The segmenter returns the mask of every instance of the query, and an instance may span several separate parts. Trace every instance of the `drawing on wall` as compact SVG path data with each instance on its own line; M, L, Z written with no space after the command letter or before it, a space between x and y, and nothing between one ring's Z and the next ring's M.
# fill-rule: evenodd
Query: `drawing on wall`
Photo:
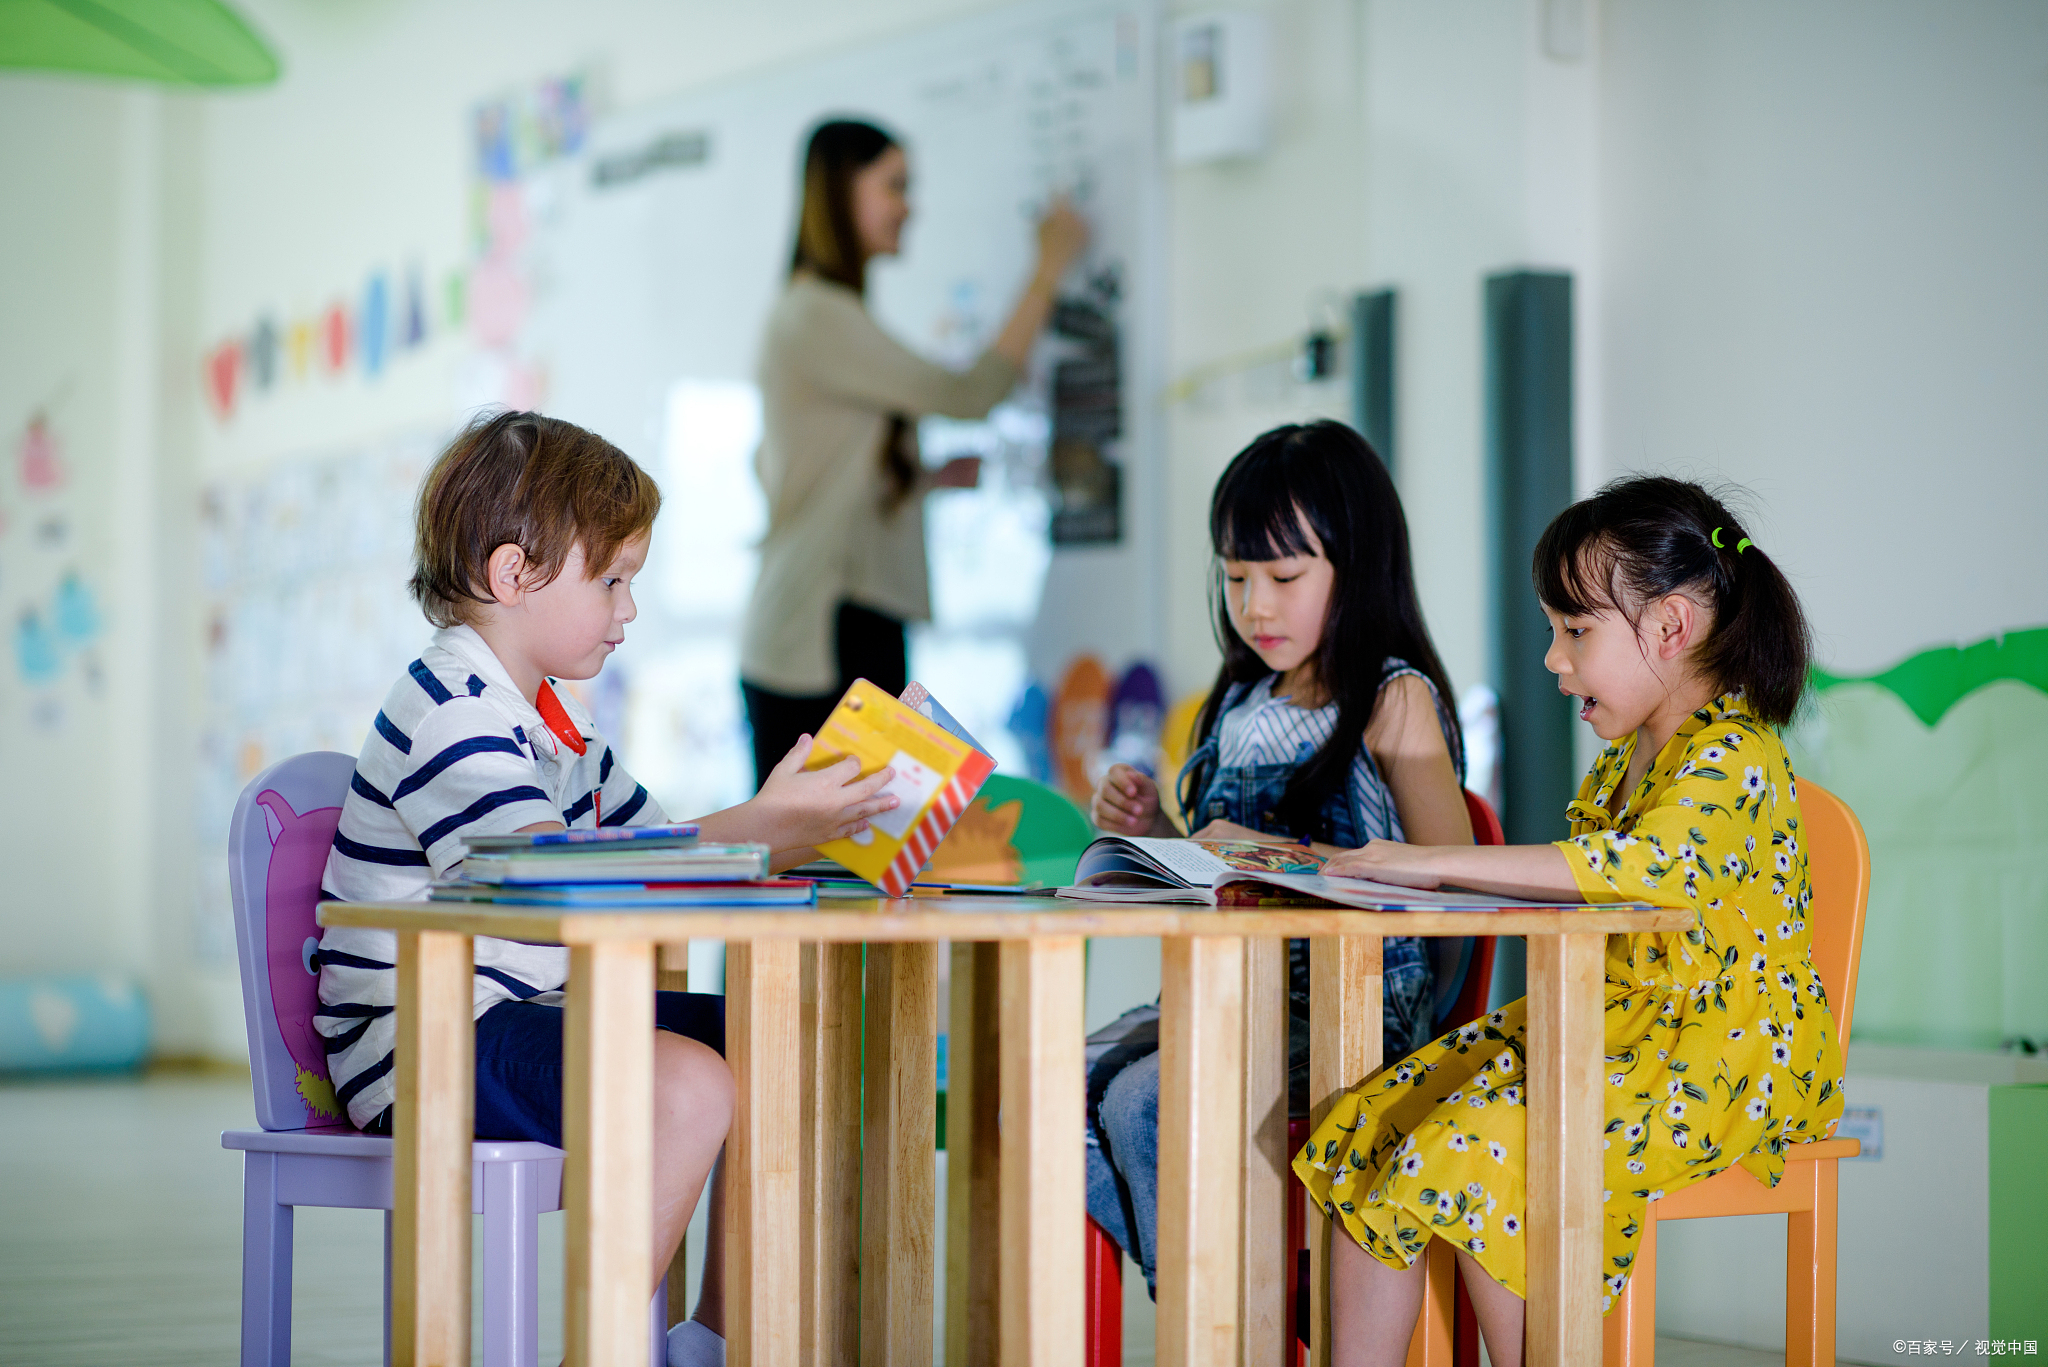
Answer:
M412 504L419 479L446 434L421 431L383 441L223 475L204 485L199 502L204 679L193 834L200 868L194 947L204 962L228 962L234 950L225 854L229 818L243 786L264 768L289 755L317 749L356 754L391 682L424 646L433 631L404 589L411 568Z
M63 726L78 701L100 696L105 682L99 644L105 617L96 589L80 569L72 546L73 502L78 492L70 480L60 419L64 389L30 414L13 442L14 456L0 511L0 599L6 614L8 678L22 690L23 711L33 729L48 732ZM24 535L4 536L18 522Z

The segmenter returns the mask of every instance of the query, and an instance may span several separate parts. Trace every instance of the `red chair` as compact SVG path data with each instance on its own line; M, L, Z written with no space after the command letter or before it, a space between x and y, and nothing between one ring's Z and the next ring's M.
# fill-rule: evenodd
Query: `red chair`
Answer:
M1454 1259L1442 1241L1431 1242L1430 1291L1410 1354L1410 1367L1477 1367L1479 1339L1469 1299L1456 1277ZM1095 1220L1086 1221L1084 1278L1086 1283L1085 1336L1087 1367L1121 1367L1122 1329L1122 1252ZM1475 936L1457 995L1437 1021L1438 1032L1485 1015L1490 996L1496 939ZM1297 1293L1287 1298L1286 1331L1297 1364L1305 1363L1305 1347L1297 1322L1307 1300L1307 1190L1296 1185L1288 1202L1288 1247L1295 1250L1299 1268ZM1500 819L1484 799L1468 790L1464 794L1476 845L1505 844ZM1290 1152L1298 1151L1308 1140L1308 1118L1290 1118L1288 1133ZM1455 1286L1454 1311L1446 1317L1439 1299L1445 1286ZM1443 1342L1445 1327L1451 1328L1450 1343Z

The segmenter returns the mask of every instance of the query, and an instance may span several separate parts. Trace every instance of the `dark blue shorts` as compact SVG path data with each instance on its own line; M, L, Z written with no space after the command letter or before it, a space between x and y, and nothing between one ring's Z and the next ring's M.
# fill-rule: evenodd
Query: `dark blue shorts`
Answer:
M561 1148L564 1059L564 1011L562 1007L508 1000L492 1007L475 1022L475 1137L482 1139L538 1141ZM724 996L657 991L655 1005L655 1026L703 1043L723 1056L725 1051ZM367 1130L371 1133L391 1134L392 1108L387 1108Z

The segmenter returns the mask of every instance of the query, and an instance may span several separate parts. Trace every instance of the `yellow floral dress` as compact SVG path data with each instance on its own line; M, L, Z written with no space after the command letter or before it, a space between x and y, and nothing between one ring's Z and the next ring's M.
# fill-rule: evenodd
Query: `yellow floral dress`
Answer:
M1643 901L1695 911L1696 924L1684 932L1610 936L1606 953L1605 1306L1625 1287L1647 1203L1739 1163L1769 1186L1782 1178L1785 1145L1828 1136L1842 1113L1842 1058L1821 983L1809 960L1807 857L1790 758L1775 731L1754 718L1738 690L1695 711L1661 752L1616 820L1606 806L1629 766L1634 736L1604 750L1567 810L1573 838L1559 843L1587 902ZM1525 999L1448 1033L1344 1093L1293 1165L1316 1201L1369 1252L1392 1268L1411 1266L1432 1236L1447 1238L1517 1294L1525 1294Z

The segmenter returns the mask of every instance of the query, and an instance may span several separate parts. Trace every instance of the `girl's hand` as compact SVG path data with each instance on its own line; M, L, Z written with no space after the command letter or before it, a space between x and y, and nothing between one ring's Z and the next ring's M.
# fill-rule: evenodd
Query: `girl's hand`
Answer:
M1165 825L1157 784L1153 779L1128 764L1119 763L1111 766L1091 800L1090 818L1099 829L1123 835L1146 835L1173 834L1170 830L1161 830Z
M770 774L759 793L743 807L750 810L750 825L759 832L745 838L763 841L775 851L810 846L853 835L866 828L869 818L899 806L897 796L879 791L894 779L894 769L887 766L863 779L859 777L859 761L850 756L824 769L806 770L804 766L814 743L806 733Z
M1323 869L1325 875L1362 878L1393 885L1428 890L1441 887L1442 877L1428 868L1426 848L1388 840L1374 840L1365 847L1340 853L1330 859Z
M1192 835L1192 839L1244 842L1278 846L1298 846L1299 842L1261 832L1226 820L1217 820L1209 823Z

